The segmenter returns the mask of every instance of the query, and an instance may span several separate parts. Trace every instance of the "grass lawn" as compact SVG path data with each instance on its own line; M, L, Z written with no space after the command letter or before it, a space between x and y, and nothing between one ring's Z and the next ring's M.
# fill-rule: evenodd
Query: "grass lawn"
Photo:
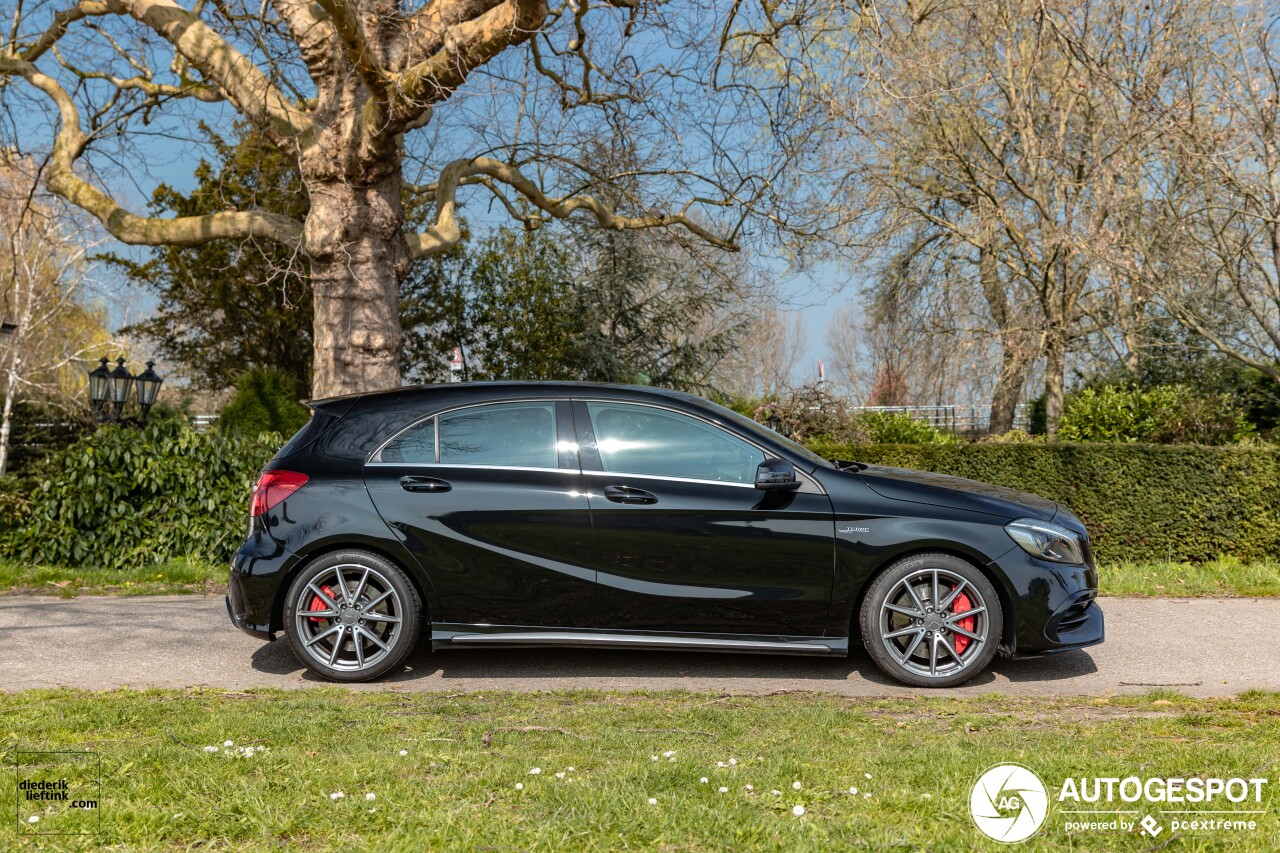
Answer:
M217 592L225 588L227 565L195 559L187 559L131 570L72 569L42 566L32 568L0 560L0 591L25 594L40 593L70 596L78 594L171 594L193 592ZM1101 586L1103 595L1164 597L1225 596L1280 597L1280 561L1242 562L1231 557L1200 564L1173 562L1111 563L1100 566Z
M1244 562L1231 557L1203 563L1159 562L1126 562L1099 566L1101 591L1103 595L1154 597L1233 597L1280 597L1280 561Z
M135 850L175 848L349 850L539 849L818 850L1006 849L981 837L969 819L968 794L978 775L995 763L1017 761L1036 771L1049 787L1051 803L1067 777L1280 777L1280 694L1253 693L1226 700L1193 700L1171 693L1092 699L939 698L867 701L801 693L758 697L686 694L619 695L593 692L529 694L411 694L318 689L292 692L29 692L0 696L0 736L6 749L91 749L101 756L100 829L93 843L25 834L30 813L44 814L44 826L56 826L57 814L1 796L6 848L23 837L28 849L79 849L100 844ZM1205 834L1167 828L1159 839L1174 850L1280 850L1280 795L1273 780L1259 805L1214 804L1197 808L1265 809L1254 832ZM1135 833L1066 832L1060 805L1024 849L1152 849L1152 841Z
M49 594L69 597L79 594L106 594L125 595L215 592L225 589L228 566L197 559L177 559L140 568L114 569L68 568L42 565L33 566L0 560L0 592L27 594Z

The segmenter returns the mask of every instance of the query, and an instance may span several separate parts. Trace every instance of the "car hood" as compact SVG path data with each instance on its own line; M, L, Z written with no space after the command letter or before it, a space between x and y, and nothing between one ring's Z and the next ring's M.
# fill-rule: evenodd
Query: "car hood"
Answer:
M909 469L872 465L855 473L874 492L886 498L987 513L1011 518L1023 516L1030 516L1049 521L1059 512L1059 505L1055 502L1033 494L970 479Z

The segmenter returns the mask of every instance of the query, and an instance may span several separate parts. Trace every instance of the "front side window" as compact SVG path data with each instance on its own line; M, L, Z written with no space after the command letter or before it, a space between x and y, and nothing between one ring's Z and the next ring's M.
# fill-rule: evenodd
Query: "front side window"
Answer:
M558 468L555 402L541 403L508 403L471 407L439 415L438 442L438 460L442 464L545 468Z
M646 406L609 403L587 403L603 469L612 472L754 484L757 466L766 458L762 451L718 428L691 417Z

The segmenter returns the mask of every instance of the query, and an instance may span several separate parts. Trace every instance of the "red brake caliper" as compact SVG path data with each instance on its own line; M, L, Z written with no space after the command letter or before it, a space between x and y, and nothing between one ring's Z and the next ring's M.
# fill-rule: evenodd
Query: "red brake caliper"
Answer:
M972 610L972 603L966 594L961 593L953 603L952 612L957 614ZM953 638L955 651L958 655L962 653L972 641L969 637L956 633ZM969 617L956 623L960 627L973 633L976 623L975 617Z
M316 611L328 609L327 603L319 596L314 596L308 607L309 610ZM331 587L324 585L320 588L327 597L332 601L336 601L335 594ZM324 621L324 617L313 616L309 619L314 623L319 623Z

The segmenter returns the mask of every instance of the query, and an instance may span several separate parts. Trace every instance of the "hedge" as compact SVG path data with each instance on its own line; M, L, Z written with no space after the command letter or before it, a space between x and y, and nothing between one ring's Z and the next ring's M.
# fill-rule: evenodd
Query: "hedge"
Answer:
M29 477L0 480L0 559L77 567L107 568L144 565L186 556L215 560L227 560L246 531L250 488L258 470L271 458L282 439L271 432L252 437L215 431L197 432L181 421L155 422L143 429L106 425L69 447L47 457Z
M1273 558L1280 550L1280 448L1055 443L915 445L839 445L814 443L810 447L826 457L916 469L975 479L1030 492L1064 503L1087 524L1099 561L1138 560L1204 561L1228 554L1244 559Z

